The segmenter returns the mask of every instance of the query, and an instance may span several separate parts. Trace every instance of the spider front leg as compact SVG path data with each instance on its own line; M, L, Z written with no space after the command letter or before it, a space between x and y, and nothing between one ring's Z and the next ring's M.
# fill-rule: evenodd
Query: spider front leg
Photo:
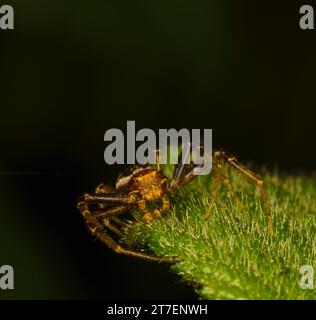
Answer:
M168 259L161 258L153 256L137 251L130 249L125 248L120 245L110 236L106 232L106 226L99 221L99 219L92 214L87 203L83 202L78 202L78 208L80 209L81 213L86 221L89 231L92 235L97 237L111 249L118 254L122 254L139 258L144 259L149 261L164 262L175 262Z
M92 235L97 237L111 249L117 253L135 257L149 261L163 262L170 263L175 263L174 259L155 257L135 250L124 248L119 244L107 233L107 229L111 230L116 233L120 232L109 222L108 217L117 215L127 210L131 203L135 201L133 196L124 196L116 194L99 194L85 194L79 201L77 206L85 220L89 231ZM106 208L99 210L95 213L90 211L89 205L94 204L99 204L102 208L102 204L105 205L109 203L112 205L116 203L120 205L109 208ZM100 218L104 218L101 223ZM121 220L118 221L123 224Z
M121 206L117 206L110 208L107 207L111 204L101 203L99 205L100 209L93 214L97 216L98 217L103 217L104 219L104 224L106 224L106 222L110 219L107 217L111 217L111 221L113 221L118 225L123 228L127 228L128 224L117 217L115 216L127 210L127 208L125 205ZM115 192L115 189L108 185L101 183L96 187L95 192L96 194L113 193ZM121 234L121 232L116 232L117 234Z

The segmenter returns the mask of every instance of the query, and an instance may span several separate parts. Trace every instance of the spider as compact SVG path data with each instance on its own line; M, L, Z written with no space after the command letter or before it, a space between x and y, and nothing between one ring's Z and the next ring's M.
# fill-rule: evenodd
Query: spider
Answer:
M117 179L115 189L107 185L101 184L97 186L95 193L89 194L85 193L78 201L77 206L85 220L89 232L98 238L103 242L111 249L118 253L153 261L170 261L138 251L121 245L110 236L109 231L121 236L122 232L120 228L126 227L127 223L117 217L117 216L131 209L138 209L142 215L145 222L149 223L165 214L169 210L170 206L169 197L177 190L191 181L196 177L193 170L198 167L191 164L187 164L187 158L191 155L185 155L183 160L180 153L178 164L175 167L171 181L165 176L158 161L157 162L156 168L148 166L137 166L132 168ZM209 217L222 184L226 188L229 195L240 207L243 207L235 194L228 178L222 174L223 164L226 162L260 188L263 209L268 221L269 233L271 237L273 233L272 220L268 195L264 186L263 179L237 161L235 157L229 156L225 151L215 151L212 156L212 167L211 176L215 179L210 196L210 204L205 216L206 220Z

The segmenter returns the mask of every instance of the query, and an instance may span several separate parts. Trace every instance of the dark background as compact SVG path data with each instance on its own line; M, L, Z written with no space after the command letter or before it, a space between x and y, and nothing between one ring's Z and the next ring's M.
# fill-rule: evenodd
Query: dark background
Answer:
M15 290L8 292L0 291L0 298L78 298L191 298L196 296L191 289L166 267L119 256L88 235L80 215L75 207L76 198L84 191L90 191L101 181L113 184L122 167L106 166L103 159L104 146L103 135L107 129L116 127L125 130L126 120L136 120L136 128L212 128L214 145L236 154L242 160L273 168L277 165L282 172L313 174L315 167L315 121L316 31L302 31L299 27L299 9L302 4L314 4L308 1L266 1L262 2L213 0L209 1L121 1L117 0L67 1L30 0L0 2L13 5L15 12L15 31L0 31L0 173L0 265L9 264L15 268Z

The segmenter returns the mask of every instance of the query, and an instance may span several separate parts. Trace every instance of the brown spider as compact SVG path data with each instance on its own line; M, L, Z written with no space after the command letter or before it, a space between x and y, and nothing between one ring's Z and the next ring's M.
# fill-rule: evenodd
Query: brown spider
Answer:
M106 244L111 249L118 253L154 261L170 261L125 247L118 244L108 233L107 229L119 235L123 235L121 231L113 222L122 228L128 225L116 216L133 208L139 210L145 222L149 223L167 212L170 206L169 199L173 192L189 182L196 177L193 172L194 166L186 162L180 155L178 165L175 167L172 179L170 183L161 170L159 161L156 168L145 166L134 167L128 172L119 177L116 183L115 190L109 186L102 184L98 186L93 194L89 194L85 193L79 200L77 205L83 216L90 233L98 238ZM268 196L262 179L237 161L235 157L228 156L224 151L218 151L213 153L211 174L215 179L213 188L210 195L210 204L205 217L209 216L218 194L222 182L230 197L240 206L242 206L235 194L228 178L222 174L223 162L225 161L260 188L263 208L265 214L268 220L269 232L272 237L273 231L272 220Z

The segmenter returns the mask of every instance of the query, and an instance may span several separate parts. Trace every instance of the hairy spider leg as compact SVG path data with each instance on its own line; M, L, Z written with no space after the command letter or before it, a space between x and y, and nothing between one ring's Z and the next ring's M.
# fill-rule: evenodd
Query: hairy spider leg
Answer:
M235 202L240 208L244 209L244 207L235 193L233 188L229 180L226 176L222 174L223 168L223 160L218 153L215 152L213 156L213 169L211 173L215 178L216 179L214 185L211 196L211 204L205 216L207 218L208 218L211 212L214 205L220 189L221 185L222 184L223 184L228 193L231 200ZM215 174L214 171L214 167L215 169Z
M263 208L263 211L266 217L267 217L268 223L269 232L270 236L273 236L273 224L271 210L269 202L269 197L265 187L263 179L257 175L245 166L243 164L239 163L237 159L235 157L227 155L227 153L223 151L217 151L218 155L222 157L228 163L234 168L241 173L241 174L249 179L249 181L255 184L259 187L261 195L261 200Z
M228 193L231 200L237 204L241 209L245 209L244 205L242 204L240 200L236 194L232 185L228 177L224 175L222 175L221 178L222 182Z
M164 262L170 263L175 261L169 259L156 257L134 250L125 248L120 245L110 236L106 232L106 226L101 223L91 212L87 202L79 202L78 207L80 211L87 223L88 228L90 233L100 239L104 243L111 249L118 254L122 254L139 258L149 261Z
M206 220L210 215L215 204L217 198L219 194L219 191L221 187L222 181L222 163L220 162L218 163L216 163L216 169L211 171L211 175L215 178L213 187L211 191L210 202L208 209L205 215ZM192 176L193 175L189 176L192 177Z
M268 228L270 236L273 236L273 224L271 210L269 202L269 197L265 187L263 179L257 175L245 166L238 162L236 158L228 156L224 151L216 151L213 155L213 165L218 170L222 165L221 161L224 160L243 175L248 178L250 182L254 183L255 185L259 187L261 196L261 202L263 207L263 211L267 219L268 223ZM211 194L211 202L210 207L212 208L208 210L206 214L206 219L210 213L216 199L218 195L218 191L222 182L230 195L230 197L234 199L240 207L243 207L237 196L236 196L230 183L227 177L226 177L221 174L214 174L213 169L210 174L215 175L215 181L214 188ZM196 176L193 169L184 175L183 172L185 172L184 167L185 169L186 164L180 162L178 166L175 170L173 181L170 185L171 190L175 188L186 184L193 180Z
M111 221L113 221L118 225L123 228L127 228L128 224L119 218L114 215L120 215L118 214L122 213L128 209L125 205L121 206L117 206L110 209L105 210L101 210L107 207L106 203L102 203L98 205L101 209L100 211L97 211L95 215L99 217L99 216L110 217ZM96 187L95 192L96 194L101 193L114 193L115 189L108 185L101 183Z

